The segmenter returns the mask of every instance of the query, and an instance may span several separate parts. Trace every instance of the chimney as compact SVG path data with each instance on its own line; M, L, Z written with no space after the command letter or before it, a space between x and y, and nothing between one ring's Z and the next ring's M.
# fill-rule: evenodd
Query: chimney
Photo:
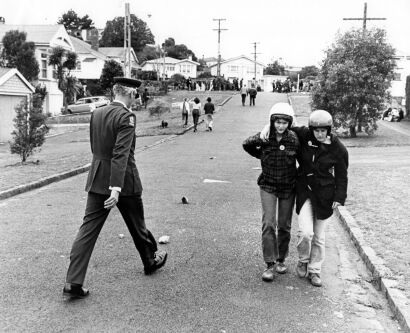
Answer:
M4 17L0 17L0 24L5 24L5 18Z
M87 30L87 39L91 44L91 48L96 51L98 51L99 45L99 33L97 29L90 29L92 30Z

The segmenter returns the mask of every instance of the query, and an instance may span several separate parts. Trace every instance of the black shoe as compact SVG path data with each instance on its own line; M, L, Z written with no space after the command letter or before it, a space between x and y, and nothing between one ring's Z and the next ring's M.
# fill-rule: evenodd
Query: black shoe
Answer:
M146 275L149 275L153 273L157 270L165 265L167 258L167 252L163 251L158 251L155 255L154 262L155 262L152 266L143 268Z
M209 131L212 131L212 127L209 127Z
M89 296L89 290L82 287L83 286L78 285L74 285L66 284L66 285L63 289L63 296L65 296L73 298L84 298L88 296Z

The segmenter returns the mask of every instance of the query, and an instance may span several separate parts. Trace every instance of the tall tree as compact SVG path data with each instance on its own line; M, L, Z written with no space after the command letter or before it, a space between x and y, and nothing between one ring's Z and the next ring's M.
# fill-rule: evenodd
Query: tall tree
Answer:
M113 88L114 82L114 77L119 77L124 75L123 70L121 64L114 60L107 60L109 61L105 61L100 78L100 80L101 88L105 90L109 90L111 97L113 97L112 86Z
M91 18L87 15L80 17L76 12L71 9L65 13L61 16L57 22L57 24L63 24L69 34L73 36L78 37L77 36L76 32L83 29L90 29L94 28L94 23Z
M268 65L264 70L264 74L269 75L284 75L285 70L284 66L280 65L278 61L277 60L272 63L273 64L268 64Z
M63 100L66 111L69 97L75 94L75 90L77 89L77 83L72 79L70 74L71 70L76 67L77 58L77 54L74 52L68 51L61 47L56 47L52 49L51 54L49 58L49 65L53 66L56 72L56 76L58 81L58 86L59 90L63 92Z
M10 150L12 154L17 154L21 157L22 163L26 162L27 158L32 155L35 150L41 147L45 140L45 135L49 131L45 124L46 116L43 112L42 108L43 100L41 94L34 93L30 103L25 100L15 108L16 112L16 116L13 121L15 129L12 133L12 140L9 142L10 146Z
M131 46L136 53L141 52L146 45L155 43L154 37L151 31L148 27L146 23L133 14L130 15L131 37ZM124 47L124 17L117 17L112 20L107 22L100 41L100 46L105 47Z
M11 30L6 33L2 39L3 47L1 55L1 65L10 68L17 68L28 81L32 82L37 80L39 72L39 65L35 57L35 46L33 42L26 42L26 33L15 30Z
M388 92L391 82L395 65L393 60L394 50L391 45L387 42L385 30L380 29L362 30L356 29L337 36L336 40L327 51L318 76L318 80L312 91L312 106L316 109L324 109L330 112L333 116L336 127L349 128L351 137L356 137L356 127L363 124L367 133L372 134L377 128L376 121L385 103L390 97Z
M181 60L184 59L188 58L190 55L192 58L192 60L197 61L197 58L192 50L189 49L186 45L182 44L176 44L174 38L168 37L162 45L162 48L165 52L167 56Z

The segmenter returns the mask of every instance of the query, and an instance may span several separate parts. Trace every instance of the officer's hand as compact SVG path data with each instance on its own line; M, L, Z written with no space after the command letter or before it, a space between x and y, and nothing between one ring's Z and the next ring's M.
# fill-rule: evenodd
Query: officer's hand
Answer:
M341 205L340 203L335 201L334 203L333 201L332 209L334 209L338 207L338 206L342 206Z
M106 209L110 209L115 207L118 202L119 194L119 192L115 190L111 190L111 194L109 198L104 202L104 208Z

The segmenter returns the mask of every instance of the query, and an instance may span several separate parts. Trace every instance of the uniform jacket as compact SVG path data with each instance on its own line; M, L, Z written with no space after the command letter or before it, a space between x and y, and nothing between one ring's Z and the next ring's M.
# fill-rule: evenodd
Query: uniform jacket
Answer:
M260 175L257 182L260 187L267 192L275 194L278 198L287 198L294 192L296 179L296 157L299 145L298 139L295 133L290 130L286 130L278 143L274 131L267 142L260 138L260 133L250 137L243 142L243 149L252 156L261 160L262 173Z
M142 187L134 157L135 141L135 115L123 106L121 103L113 102L110 105L96 109L91 116L90 125L90 140L93 157L86 185L86 191L101 194L110 194L110 187L121 187L121 196L141 194Z
M333 212L332 205L334 201L344 205L347 194L348 176L347 178L348 160L348 153L345 147L336 136L331 135L331 144L323 144L318 142L309 128L303 126L301 127L292 127L292 129L298 136L301 147L298 157L299 168L296 189L296 212L299 213L305 201L310 197L317 219L325 219L331 216Z

